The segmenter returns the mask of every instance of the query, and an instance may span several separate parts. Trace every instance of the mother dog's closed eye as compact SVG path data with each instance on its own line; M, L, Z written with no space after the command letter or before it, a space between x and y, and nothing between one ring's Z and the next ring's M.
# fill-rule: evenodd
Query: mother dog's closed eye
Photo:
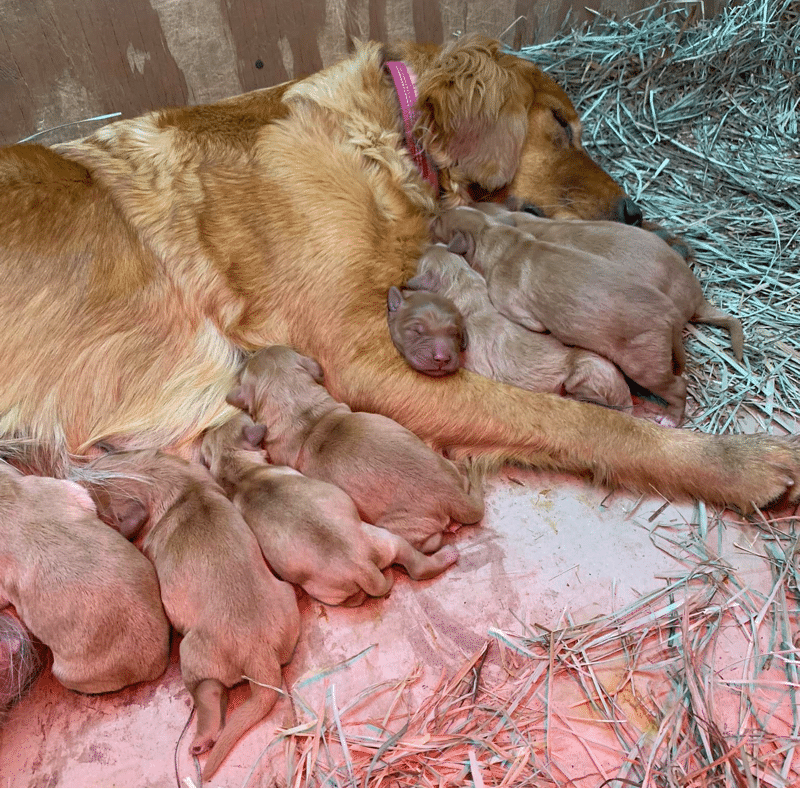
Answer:
M5 376L0 398L0 433L32 435L63 451L81 451L104 439L121 446L188 447L207 426L223 422L232 412L224 403L243 351L281 342L321 361L332 395L355 409L384 413L453 455L474 454L585 473L615 484L751 507L798 495L794 482L800 475L800 452L796 441L768 437L712 436L666 429L603 408L511 388L464 371L436 380L416 374L398 356L385 329L385 298L391 285L409 280L428 238L436 197L405 151L399 103L383 66L386 60L404 60L418 79L421 141L439 168L445 204L465 202L469 192L510 192L543 208L548 215L637 220L638 209L581 148L579 119L564 92L534 65L502 52L497 42L468 35L444 46L364 44L351 58L301 81L213 105L147 115L109 125L83 141L59 147L59 154L31 145L0 152L0 355Z

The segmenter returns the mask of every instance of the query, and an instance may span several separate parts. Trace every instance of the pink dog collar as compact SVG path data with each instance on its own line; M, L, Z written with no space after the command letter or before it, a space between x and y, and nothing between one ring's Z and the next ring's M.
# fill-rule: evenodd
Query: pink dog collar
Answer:
M437 195L439 191L439 181L437 172L435 167L426 154L417 144L413 134L413 128L420 114L415 108L416 98L415 77L403 61L390 61L385 64L392 76L398 97L404 122L406 145L411 156L424 178L433 186Z

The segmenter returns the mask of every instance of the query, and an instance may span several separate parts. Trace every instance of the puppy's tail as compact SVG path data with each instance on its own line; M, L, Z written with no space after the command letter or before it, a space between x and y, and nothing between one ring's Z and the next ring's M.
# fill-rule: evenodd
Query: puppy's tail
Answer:
M683 338L683 328L678 321L673 325L672 348L673 370L674 375L682 375L685 369L686 363L686 353Z
M266 717L272 709L279 697L282 678L280 666L276 659L266 673L267 677L259 676L257 681L250 679L251 694L249 699L239 706L229 717L219 737L209 753L202 775L204 781L208 781L217 770L222 762L240 739L254 726Z
M737 361L742 361L743 357L743 347L744 341L742 324L738 319L731 316L715 307L705 299L691 320L692 322L708 324L724 328L729 331L731 338L731 344Z

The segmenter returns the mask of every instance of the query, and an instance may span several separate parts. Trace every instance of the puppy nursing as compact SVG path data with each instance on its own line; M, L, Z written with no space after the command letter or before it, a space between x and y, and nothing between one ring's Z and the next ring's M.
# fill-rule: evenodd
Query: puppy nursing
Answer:
M643 269L573 248L539 241L516 227L493 222L488 216L472 208L460 207L442 214L435 222L434 233L443 240L451 242L452 251L462 252L477 271L485 276L491 301L503 315L532 331L548 331L565 344L590 349L615 362L628 377L666 401L668 416L677 423L683 418L687 385L681 375L685 359L681 332L687 318L685 304L676 305L666 287L662 290L641 273Z
M425 553L436 551L442 545L442 536L451 519L457 523L477 523L483 515L482 493L473 486L454 464L429 448L418 437L389 418L376 414L351 411L349 407L333 399L322 384L322 370L316 362L284 346L272 346L257 353L251 358L242 374L240 386L229 394L228 401L248 412L257 422L266 426L264 445L270 462L291 466L306 475L336 485L352 498L362 520L397 534Z
M99 520L93 503L87 492L75 482L24 475L0 462L0 608L13 604L21 620L53 653L53 674L66 688L85 693L103 693L159 677L168 665L169 627L160 599L158 582L153 567L134 546Z
M274 577L264 562L257 540L235 507L203 467L160 452L134 451L106 455L90 464L97 471L132 474L123 491L108 487L101 515L111 524L122 522L129 532L143 538L142 550L155 566L166 613L175 628L184 636L180 646L180 660L183 679L194 700L197 713L197 730L191 748L196 755L212 749L203 771L204 778L211 776L236 742L274 707L282 680L281 667L290 660L299 636L299 615L294 588ZM224 723L228 688L248 678L252 695Z
M393 585L393 577L381 571L393 563L403 564L413 579L426 579L437 575L458 559L458 551L446 546L429 557L414 548L402 537L362 521L351 498L335 485L308 477L289 467L267 465L263 455L254 445L261 443L264 432L243 412L221 427L206 434L201 449L203 459L224 488L254 533L269 564L282 579L299 585L314 598L331 605L358 605L368 596L384 596Z
M465 350L463 367L471 371L492 379L537 392L565 393L575 398L627 409L631 408L631 396L623 376L612 363L592 352L579 348L568 348L551 335L532 332L511 321L496 310L489 299L486 281L460 256L451 252L442 244L434 244L420 258L416 276L405 285L405 294L392 287L388 299L388 320L392 341L412 367L427 374L436 361L435 353L458 360L459 350ZM455 371L457 364L449 363L448 370Z

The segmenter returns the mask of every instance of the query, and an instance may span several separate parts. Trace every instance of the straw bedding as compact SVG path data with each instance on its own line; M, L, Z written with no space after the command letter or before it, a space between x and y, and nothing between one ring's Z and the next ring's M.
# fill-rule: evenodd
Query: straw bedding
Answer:
M800 315L798 257L800 242L800 154L798 127L800 111L800 3L783 0L748 0L709 20L695 20L697 3L658 4L621 22L600 18L583 31L566 33L548 44L525 49L521 54L536 61L565 87L585 121L584 143L592 154L644 208L645 215L687 239L695 252L695 268L708 296L715 304L743 319L747 357L741 366L732 359L727 338L720 329L689 329L689 424L702 430L731 432L774 428L796 431L793 417L800 405Z
M292 692L296 723L269 742L250 776L258 776L268 760L279 786L501 786L630 785L685 786L798 785L800 781L800 636L800 528L793 518L757 523L762 538L747 549L770 567L772 586L754 590L721 555L725 521L698 505L695 522L677 530L651 518L645 525L657 545L681 561L687 570L627 608L578 625L566 613L556 629L524 622L514 634L487 627L487 643L415 707L401 702L418 677L414 670L338 706L333 686L318 710ZM744 322L747 342L745 362L736 364L724 333L706 326L688 328L690 424L707 431L793 430L800 400L798 269L800 186L798 115L800 111L800 2L750 0L706 21L696 19L696 3L660 4L619 22L598 16L590 25L519 53L541 64L568 90L584 119L586 147L644 208L647 216L685 237L693 248L695 268L709 298ZM576 774L568 754L579 752L590 771ZM375 720L362 711L378 699L386 712Z

